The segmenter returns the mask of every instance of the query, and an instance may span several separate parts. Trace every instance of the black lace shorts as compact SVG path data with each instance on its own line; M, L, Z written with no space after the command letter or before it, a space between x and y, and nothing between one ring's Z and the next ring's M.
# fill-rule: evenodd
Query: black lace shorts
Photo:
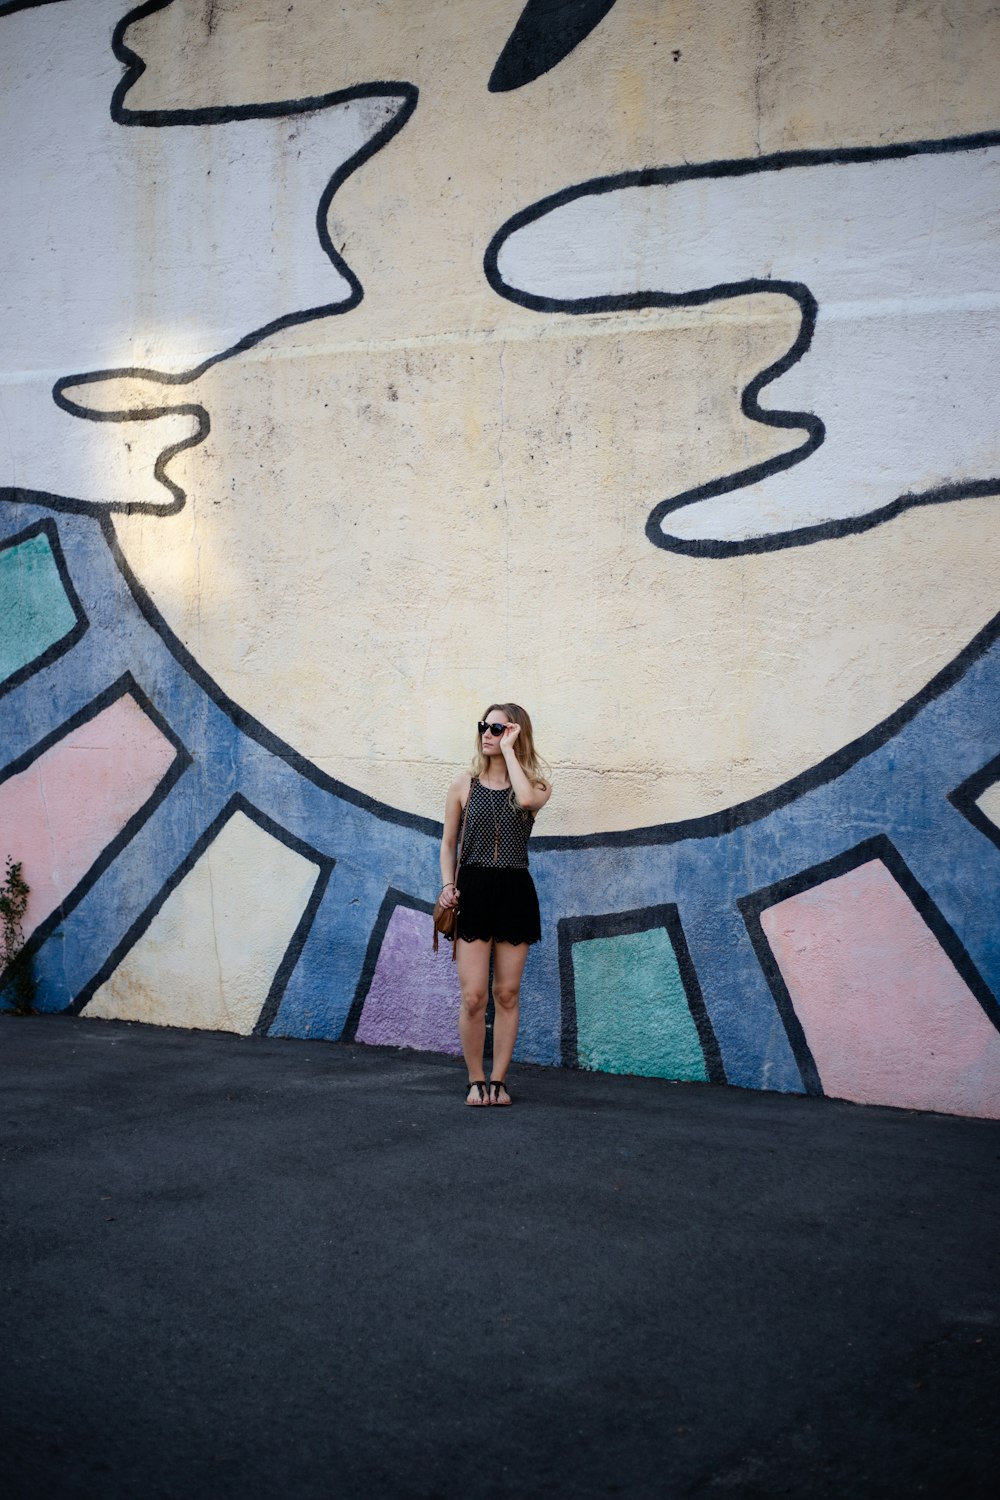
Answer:
M516 944L539 942L541 936L539 905L533 880L527 869L470 865L461 866L457 882L460 893L458 925L458 936L465 941L486 940Z

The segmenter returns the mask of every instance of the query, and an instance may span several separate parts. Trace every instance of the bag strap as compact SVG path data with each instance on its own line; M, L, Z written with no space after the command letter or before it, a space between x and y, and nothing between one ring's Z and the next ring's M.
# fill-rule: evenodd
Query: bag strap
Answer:
M457 880L457 876L461 861L461 857L467 825L472 789L472 784L473 778L470 778L470 788L464 811L460 839L456 858L453 885Z

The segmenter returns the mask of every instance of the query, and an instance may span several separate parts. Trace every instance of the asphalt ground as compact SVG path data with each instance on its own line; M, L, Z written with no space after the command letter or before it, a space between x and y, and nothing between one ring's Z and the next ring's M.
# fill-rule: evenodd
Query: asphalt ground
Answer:
M536 1068L511 1072L512 1109L465 1109L461 1065L440 1056L286 1040L251 1039L77 1019L0 1017L2 1171L0 1496L46 1500L347 1500L351 1497L831 1497L994 1496L998 1466L997 1174L1000 1124L814 1099Z

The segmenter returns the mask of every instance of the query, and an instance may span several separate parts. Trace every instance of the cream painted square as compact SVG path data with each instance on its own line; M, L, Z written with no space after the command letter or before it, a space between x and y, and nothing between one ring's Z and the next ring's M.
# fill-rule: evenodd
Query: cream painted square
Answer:
M263 830L242 812L236 811L158 912L149 927L84 1009L84 1015L247 1034L253 1030L279 966L313 890L318 866Z

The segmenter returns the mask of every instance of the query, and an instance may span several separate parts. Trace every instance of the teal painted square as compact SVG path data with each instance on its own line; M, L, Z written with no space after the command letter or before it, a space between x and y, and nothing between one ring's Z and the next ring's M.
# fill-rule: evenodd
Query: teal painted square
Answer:
M48 538L38 533L0 551L0 682L5 681L31 663L73 630L78 621L73 606L65 591Z
M576 941L572 950L576 1007L578 1058L581 1067L612 1073L628 1073L690 1081L706 1081L708 1076L701 1042L689 1007L674 947L665 928L659 926L640 933Z

